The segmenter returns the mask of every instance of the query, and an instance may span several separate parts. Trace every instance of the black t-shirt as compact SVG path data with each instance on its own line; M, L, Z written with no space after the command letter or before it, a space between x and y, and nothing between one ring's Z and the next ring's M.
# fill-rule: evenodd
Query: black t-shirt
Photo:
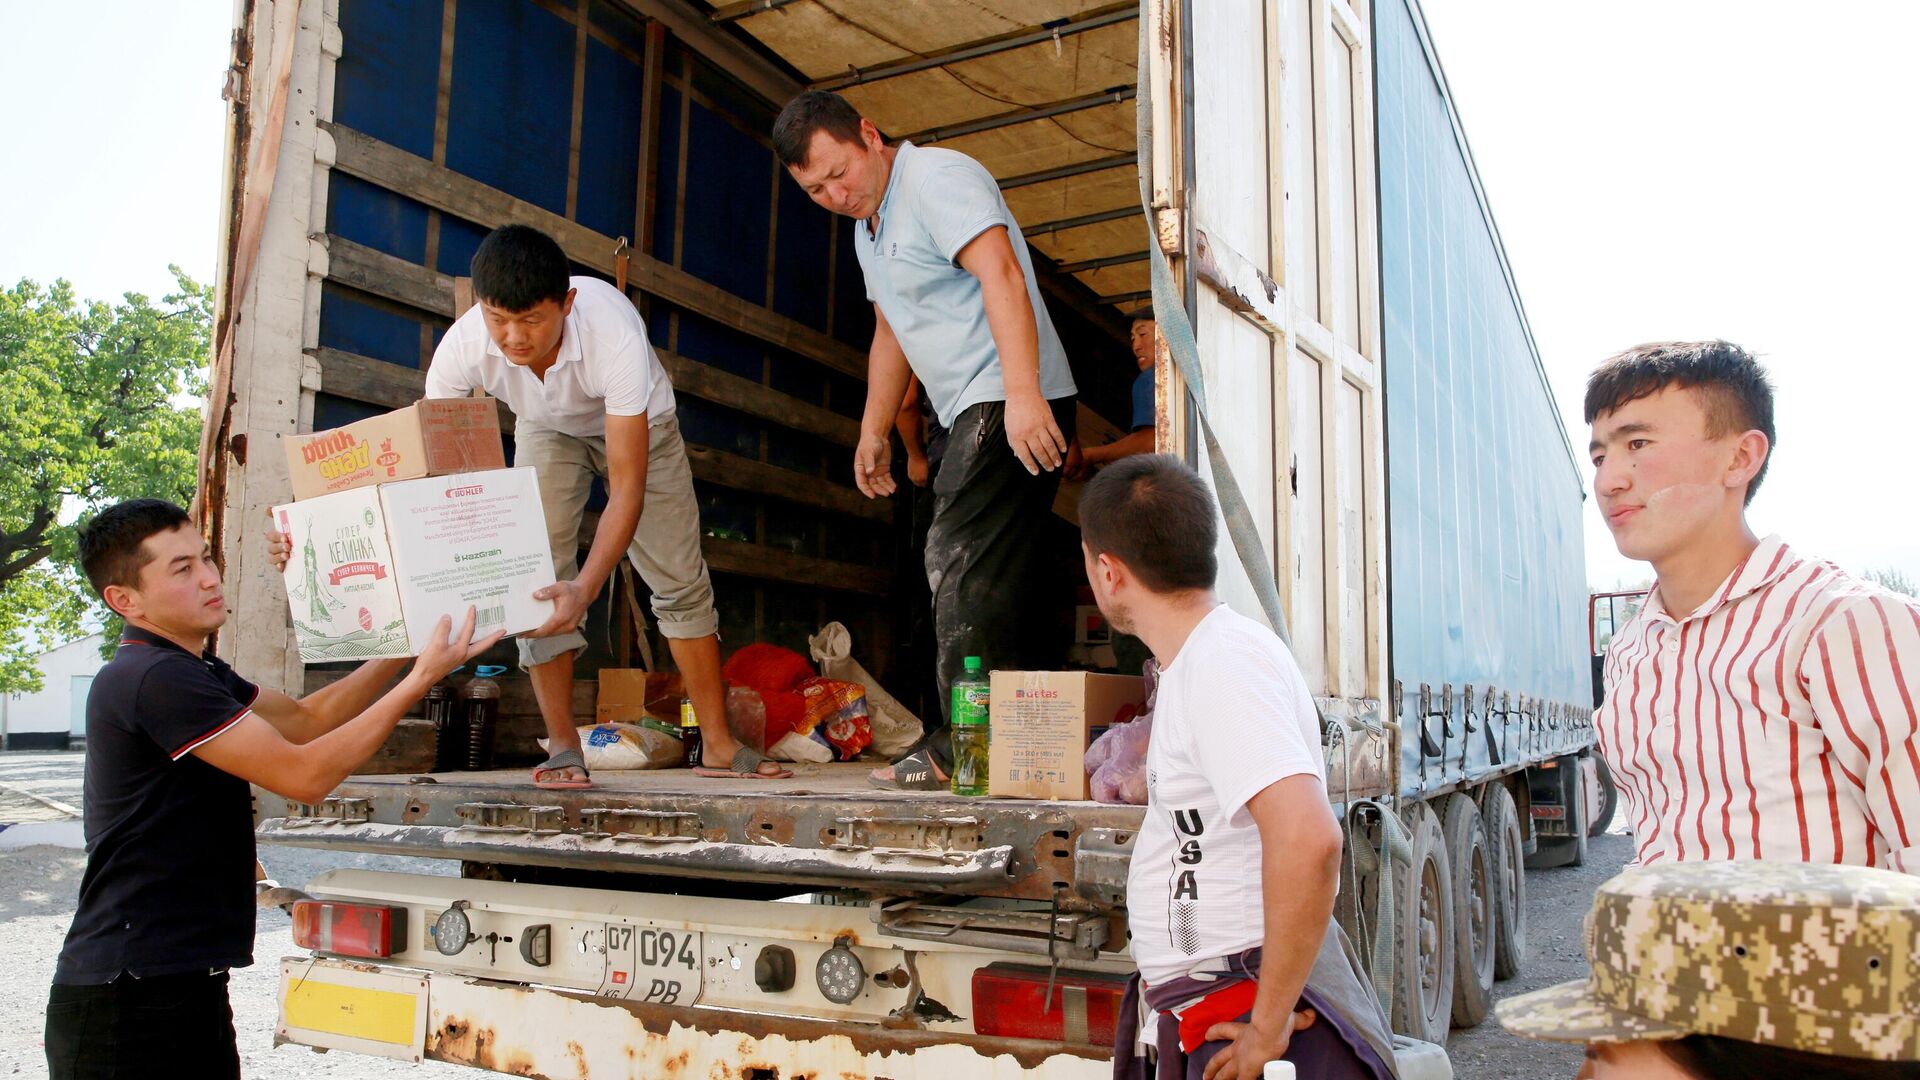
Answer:
M87 701L84 823L88 857L75 917L60 956L54 982L64 984L104 984L124 972L140 977L252 964L255 848L249 783L208 764L190 751L237 724L249 711L259 691L211 653L198 658L161 636L128 626L115 655L96 675Z

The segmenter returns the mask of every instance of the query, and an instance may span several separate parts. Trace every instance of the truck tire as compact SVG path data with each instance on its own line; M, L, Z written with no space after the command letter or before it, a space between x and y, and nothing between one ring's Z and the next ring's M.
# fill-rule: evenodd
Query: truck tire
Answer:
M1426 803L1416 803L1409 811L1406 824L1411 840L1411 869L1406 880L1396 882L1396 960L1393 1029L1425 1042L1444 1043L1450 1025L1455 971L1451 909L1451 870L1445 836L1439 819Z
M1618 789L1604 756L1596 753L1591 757L1596 773L1598 796L1595 809L1588 824L1587 837L1597 837L1603 834L1610 826L1617 810L1618 798Z
M1481 801L1481 816L1488 836L1495 876L1495 902L1494 976L1498 980L1511 979L1520 974L1525 962L1527 930L1524 841L1514 800L1506 784L1495 782L1488 785Z
M1450 863L1451 931L1454 942L1455 975L1451 1007L1452 1026L1464 1028L1476 1026L1489 1015L1493 1003L1495 918L1497 870L1491 845L1478 807L1471 796L1455 792L1442 802L1442 827Z

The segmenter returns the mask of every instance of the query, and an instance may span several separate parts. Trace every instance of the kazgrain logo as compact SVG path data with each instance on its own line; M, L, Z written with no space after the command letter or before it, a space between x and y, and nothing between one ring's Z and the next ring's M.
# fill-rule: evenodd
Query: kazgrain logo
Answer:
M445 490L445 497L452 499L484 494L484 485L467 485L469 486L451 487Z

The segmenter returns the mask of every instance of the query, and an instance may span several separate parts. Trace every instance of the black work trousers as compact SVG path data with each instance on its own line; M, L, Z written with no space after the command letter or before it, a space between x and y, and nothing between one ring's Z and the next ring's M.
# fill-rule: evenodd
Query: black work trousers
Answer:
M951 761L949 732L952 683L963 674L965 657L980 656L984 671L1057 669L1065 654L1053 621L1033 609L1046 589L1046 571L1062 554L1047 548L1053 502L1062 479L1059 469L1032 474L1015 456L1006 438L1004 401L975 404L956 417L933 485L934 511L926 545L926 568L933 599L940 719L923 741L945 770ZM1062 435L1071 442L1075 432L1076 399L1068 397L1048 402Z
M240 1068L228 995L228 973L221 971L134 978L125 974L104 985L53 985L49 997L44 1038L50 1080L115 1080L161 1076L190 1077L200 1080L239 1080Z

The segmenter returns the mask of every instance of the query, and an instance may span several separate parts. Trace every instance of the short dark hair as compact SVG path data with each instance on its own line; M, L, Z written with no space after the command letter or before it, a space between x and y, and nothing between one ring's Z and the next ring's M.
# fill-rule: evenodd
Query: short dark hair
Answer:
M1217 576L1217 534L1215 500L1194 470L1170 455L1147 454L1124 457L1103 469L1083 490L1078 507L1083 541L1093 555L1109 554L1119 559L1151 592L1164 593L1214 588Z
M1769 455L1748 485L1745 500L1750 503L1766 473L1776 441L1772 386L1765 370L1748 350L1723 340L1647 343L1621 352L1603 362L1589 377L1584 404L1584 419L1589 425L1599 416L1670 387L1701 390L1708 437L1718 438L1751 430L1761 431L1768 441Z
M782 165L790 168L806 166L813 137L817 131L824 131L840 142L862 143L861 124L862 116L847 100L835 93L823 90L807 90L796 96L784 106L774 123L771 136L774 149Z
M482 241L471 261L470 270L475 298L509 312L527 311L547 300L563 302L570 287L570 266L565 254L556 241L538 229L523 225L507 225L496 229Z
M103 510L80 528L78 535L78 557L83 571L95 593L104 596L105 587L116 585L126 588L138 587L140 571L152 558L142 545L147 538L192 523L189 514L175 503L159 499L135 499L118 503Z
M1747 1080L1754 1077L1817 1076L1843 1080L1920 1080L1920 1063L1887 1061L1820 1054L1713 1036L1694 1035L1675 1040L1660 1040L1655 1045L1680 1068L1701 1080Z

